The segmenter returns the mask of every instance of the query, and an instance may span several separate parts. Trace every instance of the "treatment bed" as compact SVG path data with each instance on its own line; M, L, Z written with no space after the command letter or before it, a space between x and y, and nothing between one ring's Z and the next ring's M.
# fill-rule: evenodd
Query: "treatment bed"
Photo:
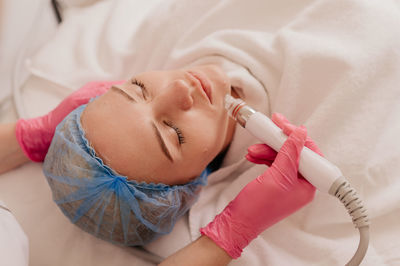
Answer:
M213 1L156 1L102 0L87 5L66 8L64 21L38 49L25 57L22 64L27 72L16 90L23 115L32 117L46 113L64 97L89 81L126 79L141 71L181 67L195 61L214 62L227 61L231 82L243 87L250 101L269 116L275 112L283 113L293 124L306 126L310 137L317 143L327 159L337 165L362 197L370 217L370 245L362 265L400 265L400 1L325 0L245 1L235 0ZM69 222L52 200L51 192L38 163L30 163L0 176L0 200L4 201L24 230L29 240L29 265L153 265L159 259L165 257L199 237L199 228L211 221L237 194L244 185L264 171L266 167L251 164L244 159L248 145L256 142L243 130L238 130L221 169L211 175L197 202L186 216L180 219L171 233L141 249L123 248L102 241L84 232ZM345 209L337 199L317 191L315 198L309 205L265 231L248 246L238 260L231 261L231 265L344 265L355 252L360 237ZM3 101L0 122L8 122L17 120L12 97Z

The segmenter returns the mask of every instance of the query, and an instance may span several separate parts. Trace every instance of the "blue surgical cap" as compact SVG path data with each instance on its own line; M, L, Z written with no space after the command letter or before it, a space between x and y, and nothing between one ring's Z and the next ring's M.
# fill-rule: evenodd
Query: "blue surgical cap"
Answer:
M82 229L102 239L115 243L132 246L146 244L160 236L169 233L178 219L191 207L196 200L201 187L207 183L208 168L198 177L189 183L182 185L171 185L140 182L128 180L126 176L122 176L102 162L85 137L80 120L81 114L87 105L82 105L69 114L57 127L54 136L43 165L43 170L52 191L54 200L62 211L72 222Z

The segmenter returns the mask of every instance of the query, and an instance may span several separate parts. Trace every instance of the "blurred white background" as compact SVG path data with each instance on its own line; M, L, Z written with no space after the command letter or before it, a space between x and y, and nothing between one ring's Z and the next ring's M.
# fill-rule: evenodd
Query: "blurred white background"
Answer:
M50 0L0 0L0 116L6 113L5 109L10 109L10 96L12 89L12 81L15 65L18 57L23 53L25 57L30 55L46 42L54 33L57 28L57 20L52 8ZM19 80L22 81L27 77L27 72L22 69L18 73Z

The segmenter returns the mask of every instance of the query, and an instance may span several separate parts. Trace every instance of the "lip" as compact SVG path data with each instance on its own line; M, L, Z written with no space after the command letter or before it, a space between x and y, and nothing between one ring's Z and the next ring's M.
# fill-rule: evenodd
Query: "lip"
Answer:
M192 71L188 71L188 73L192 76L197 80L198 80L200 84L203 91L207 97L211 104L212 104L212 95L211 90L212 92L211 85L211 84L207 77L201 73Z

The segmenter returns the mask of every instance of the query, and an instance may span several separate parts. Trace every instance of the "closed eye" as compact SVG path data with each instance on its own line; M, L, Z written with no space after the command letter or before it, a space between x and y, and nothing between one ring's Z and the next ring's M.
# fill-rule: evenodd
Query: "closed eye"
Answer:
M182 132L179 127L175 126L171 121L163 121L163 123L175 130L175 131L177 135L179 144L182 145L184 142L185 144L185 138ZM136 79L131 80L131 83L140 87L142 91L142 93L144 100L147 100L147 96L145 95L149 95L148 91L144 83L135 78Z
M142 92L143 99L146 100L147 100L147 99L146 95L150 95L148 93L148 91L146 87L143 82L140 81L136 79L132 79L134 80L131 80L131 83L140 87Z
M178 139L179 145L183 145L181 144L185 143L185 138L181 130L170 121L163 121L164 124L174 129L177 135Z

